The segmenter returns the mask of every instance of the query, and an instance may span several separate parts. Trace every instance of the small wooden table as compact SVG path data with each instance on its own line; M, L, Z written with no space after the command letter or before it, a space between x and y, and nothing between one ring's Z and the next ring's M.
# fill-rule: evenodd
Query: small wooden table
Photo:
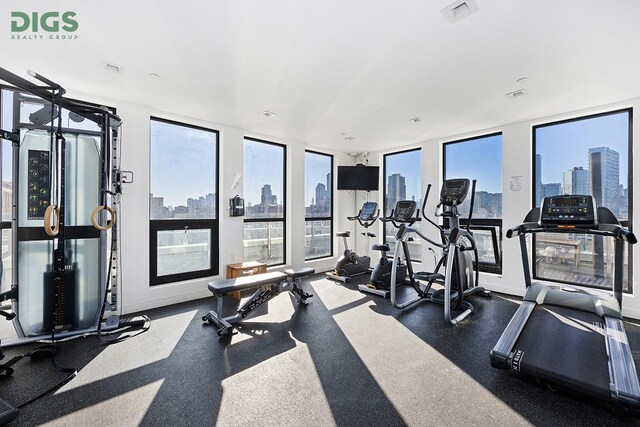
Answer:
M267 264L255 261L246 262L229 264L227 266L226 279L234 278L251 275L259 274L267 272ZM241 297L241 291L234 291L229 294L234 298L239 300Z

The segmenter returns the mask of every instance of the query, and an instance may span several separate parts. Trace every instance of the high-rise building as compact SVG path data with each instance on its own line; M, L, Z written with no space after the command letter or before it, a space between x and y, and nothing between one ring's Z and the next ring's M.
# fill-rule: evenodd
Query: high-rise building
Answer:
M589 171L584 169L581 167L573 167L573 168L563 173L563 194L569 194L586 195L590 194L589 177Z
M170 218L169 211L168 207L164 206L164 197L154 197L153 193L150 193L150 211L152 219L161 219Z
M330 192L332 188L331 181L331 172L328 172L326 176L326 188L328 194Z
M405 177L397 173L389 176L388 180L387 191L387 209L389 210L394 208L397 201L406 199L406 190Z
M327 198L327 191L325 185L321 183L316 184L315 195L315 204L318 206L322 206L324 205Z
M271 184L265 184L261 189L261 203L264 207L264 205L268 205L270 203L272 196Z
M607 207L612 210L614 214L619 215L619 153L607 147L598 147L596 148L590 148L588 153L589 175L591 191L597 206L602 206Z
M543 192L542 175L542 157L540 154L536 154L536 178L535 189L536 193L535 196L536 200L536 204L539 205L541 201L544 196Z
M542 187L542 197L548 197L562 194L562 184L560 183L551 183L547 184L543 184Z

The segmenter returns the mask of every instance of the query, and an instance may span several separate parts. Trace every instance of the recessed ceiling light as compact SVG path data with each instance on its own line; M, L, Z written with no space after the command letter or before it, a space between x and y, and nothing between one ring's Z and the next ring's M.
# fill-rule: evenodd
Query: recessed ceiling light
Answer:
M348 137L343 138L348 141L352 141L356 139L355 137L351 136L346 136Z
M516 83L522 83L528 80L528 77L521 77L516 80Z
M414 117L416 118L412 118L407 121L409 121L414 123L418 123L424 120L420 117Z
M260 115L267 118L271 118L276 116L278 114L268 111L263 111Z
M526 94L526 91L523 89L519 89L512 92L510 92L504 95L510 98L516 98L522 96Z
M458 0L441 10L441 12L446 19L451 23L457 22L459 20L477 11L478 7L474 0Z
M149 76L153 78L159 79L160 77L161 76L157 73L149 73Z

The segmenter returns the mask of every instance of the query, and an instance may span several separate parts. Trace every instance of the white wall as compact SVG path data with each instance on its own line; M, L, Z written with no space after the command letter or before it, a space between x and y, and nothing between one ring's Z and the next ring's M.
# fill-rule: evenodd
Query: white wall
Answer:
M503 230L502 243L503 271L501 275L481 273L480 278L481 285L491 290L509 294L522 296L525 290L518 239L507 239L504 235L507 229L521 223L531 206L532 177L531 140L533 125L624 108L633 107L633 141L640 141L640 97L631 100L532 120L508 124L490 129L479 130L473 133L459 134L422 142L414 145L398 147L390 150L370 154L371 164L376 157L380 165L384 154L418 147L422 148L423 182L423 192L429 183L433 184L432 193L436 189L436 197L431 196L426 214L431 214L435 207L437 194L442 181L442 143L497 132L503 132L503 144L502 172L503 180ZM636 244L633 248L633 294L624 294L623 311L625 316L640 319L640 288L640 280L640 248ZM428 252L427 245L423 244L423 262L414 266L416 270L428 270L433 268L433 257ZM523 186L522 191L511 191L509 183L512 176L522 176ZM633 204L634 220L637 224L637 212L640 212L640 197L634 197ZM640 166L640 150L633 150L633 166ZM431 227L422 225L422 230L437 240L438 236ZM633 179L633 188L640 188L640 174L634 174ZM357 251L365 250L360 239ZM381 191L377 199L382 203ZM378 231L382 232L381 225Z
M218 130L220 134L219 228L220 232L219 275L214 278L225 277L227 264L243 261L243 217L230 218L226 209L229 199L237 194L243 195L243 184L241 179L237 189L230 189L236 173L243 174L243 137L249 136L287 145L287 246L286 265L269 269L280 270L287 268L315 267L317 271L330 271L341 252L341 243L334 236L334 257L305 262L304 215L304 182L305 148L334 155L334 178L337 165L354 165L354 159L349 155L307 146L300 143L278 139L211 122L192 119L142 106L109 100L91 99L92 101L115 107L123 121L122 136L122 169L134 171L134 182L124 185L121 207L121 266L122 290L120 294L120 301L124 313L139 311L198 298L211 296L206 284L215 277L154 286L149 285L149 143L150 116L158 117ZM337 192L334 187L334 230L354 230L354 225L346 220L347 213L354 212L355 194L348 192ZM171 175L171 169L164 172Z

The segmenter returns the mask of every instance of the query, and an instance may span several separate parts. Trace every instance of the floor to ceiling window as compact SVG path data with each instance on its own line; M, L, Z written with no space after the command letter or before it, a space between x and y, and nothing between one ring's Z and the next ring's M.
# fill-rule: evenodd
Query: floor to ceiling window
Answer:
M502 267L501 239L502 231L502 133L497 133L449 142L443 144L443 173L444 179L465 178L476 181L476 188L474 206L471 225L471 229L478 248L479 269L486 272L501 273ZM459 209L461 224L465 225L469 214L470 194Z
M149 199L150 221L150 281L152 285L210 276L218 274L218 171L218 131L156 118L151 118L150 129L150 194Z
M333 156L326 154L310 151L305 151L305 259L309 260L333 256L333 227L332 223L333 201Z
M245 204L244 237L243 241L244 251L244 261L259 261L271 266L285 264L286 257L286 146L266 141L245 137L244 142L244 190Z
M539 125L533 127L533 205L538 206L544 197L562 194L583 194L592 195L597 206L608 207L625 226L630 226L632 217L632 182L630 178L632 169L632 109L625 109ZM598 288L608 289L612 288L613 266L613 239L576 233L572 234L541 234L534 237L535 247L533 265L533 276L537 278ZM631 254L625 245L624 291L631 292Z

